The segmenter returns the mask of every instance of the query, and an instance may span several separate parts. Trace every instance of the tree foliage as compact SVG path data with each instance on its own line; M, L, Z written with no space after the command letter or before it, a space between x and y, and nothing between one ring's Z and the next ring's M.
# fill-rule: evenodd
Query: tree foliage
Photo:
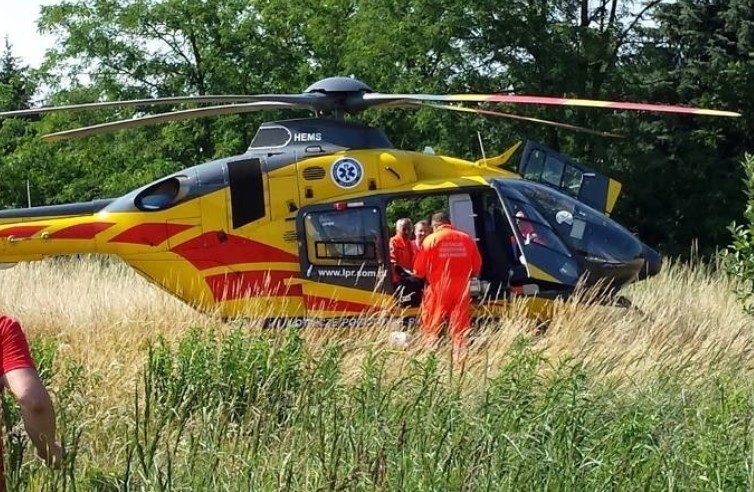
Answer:
M747 202L744 210L743 219L740 223L736 222L731 223L728 229L732 237L732 242L720 255L724 269L729 277L733 279L735 292L745 311L754 315L754 155L747 153L742 163L746 175L745 184Z
M751 97L754 42L754 13L745 1L736 0L711 2L694 0L659 5L654 14L655 26L640 29L637 38L640 44L627 56L626 83L628 97L669 103L729 108L742 112L743 117L737 120L697 117L638 118L623 114L623 125L636 139L633 147L624 149L626 159L621 170L630 190L621 205L622 218L637 226L638 232L668 252L687 253L692 241L697 238L703 253L709 253L727 242L726 224L740 215L745 198L740 185L743 174L739 163L744 153L752 148L751 130L754 116Z
M30 141L33 131L32 125L26 122L15 120L0 121L0 166L4 177L0 182L0 196L7 197L11 200L4 203L19 204L25 195L25 174L23 166L16 163L14 157L21 146ZM14 55L11 43L6 36L5 44L0 61L0 111L29 109L35 89L34 83L27 67L22 66L18 58Z

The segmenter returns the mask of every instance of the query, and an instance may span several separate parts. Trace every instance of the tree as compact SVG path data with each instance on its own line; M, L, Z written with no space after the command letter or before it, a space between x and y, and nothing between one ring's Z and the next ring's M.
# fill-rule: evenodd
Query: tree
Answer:
M0 172L4 178L0 182L0 203L26 203L26 173L24 167L14 164L11 158L12 154L25 142L33 138L32 122L16 119L0 120ZM22 66L13 53L12 46L6 35L4 48L0 60L0 111L11 111L29 108L35 89L28 67Z
M669 253L687 256L692 242L698 239L699 251L706 256L728 243L727 224L739 217L745 200L740 184L744 176L739 163L743 155L754 143L751 129L754 122L754 61L750 55L754 50L754 14L746 0L684 0L659 6L654 15L655 25L643 28L634 50L626 56L626 93L634 99L654 100L670 104L686 104L736 110L744 115L739 120L698 117L622 117L626 134L636 136L613 159L623 161L620 170L627 182L634 183L622 204L618 215L624 220L634 224L643 236Z
M188 1L116 0L79 0L43 7L40 25L43 31L58 36L57 46L47 58L41 70L54 89L46 104L71 104L104 100L217 93L278 92L287 88L277 84L285 72L292 72L294 57L274 57L283 50L284 39L261 32L256 14L245 0ZM119 195L169 172L204 162L216 156L239 154L246 149L261 121L270 117L269 112L262 115L236 116L182 122L136 129L50 145L33 142L14 153L12 161L32 175L32 191L41 203L58 203ZM58 113L45 116L38 128L40 134L117 119L127 119L139 114L162 112L173 108L166 106L148 106L136 108Z
M30 76L28 67L21 66L18 58L13 55L12 46L8 37L6 35L4 48L0 61L0 110L5 111L13 111L29 108L35 89L35 88Z

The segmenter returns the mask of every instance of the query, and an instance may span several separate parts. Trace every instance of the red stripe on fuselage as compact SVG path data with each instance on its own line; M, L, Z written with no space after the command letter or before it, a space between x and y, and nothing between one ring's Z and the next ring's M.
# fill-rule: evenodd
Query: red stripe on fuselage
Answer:
M331 311L346 312L365 313L379 310L376 306L348 301L339 300L330 298L315 296L305 295L304 300L307 310L316 310Z
M91 223L74 225L57 231L51 234L50 237L56 239L73 239L88 240L92 239L101 232L113 226L115 223L99 222L95 222Z
M237 236L227 235L219 231L206 233L185 242L171 249L171 252L178 254L194 265L198 270L204 270L220 266L227 266L248 263L298 263L298 256L269 245Z
M290 271L274 271L255 271L233 272L209 276L205 279L216 301L225 301L251 297L303 296L301 285L287 286L285 280L298 277L298 273Z
M133 227L124 231L108 241L112 243L125 243L152 246L158 246L170 238L195 226L189 225L165 223L145 223Z
M0 230L0 238L6 238L11 236L24 237L29 237L42 230L48 227L46 224L41 226L15 226Z

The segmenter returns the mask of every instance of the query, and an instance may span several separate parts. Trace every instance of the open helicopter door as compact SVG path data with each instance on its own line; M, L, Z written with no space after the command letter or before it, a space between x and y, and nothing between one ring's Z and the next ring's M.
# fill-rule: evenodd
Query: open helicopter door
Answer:
M505 186L506 179L496 179L492 182L501 200L504 211L514 235L511 239L511 246L521 264L525 267L527 276L537 284L539 291L558 291L567 290L576 284L579 276L579 265L567 247L536 208L530 205L516 190Z
M470 235L473 239L478 240L476 233L475 222L475 216L471 196L466 193L461 194L456 194L448 196L448 204L450 218L454 227L463 231Z
M387 277L389 259L386 248L387 240L381 203L374 199L355 200L308 206L301 209L297 217L301 277L300 281L308 318L340 326L355 326L359 323L370 323L370 315L386 310L392 301L388 286L390 281Z
M582 164L576 162L539 143L528 141L521 155L518 172L523 178L550 186L573 197L595 209L609 215L614 207L621 190L622 184Z

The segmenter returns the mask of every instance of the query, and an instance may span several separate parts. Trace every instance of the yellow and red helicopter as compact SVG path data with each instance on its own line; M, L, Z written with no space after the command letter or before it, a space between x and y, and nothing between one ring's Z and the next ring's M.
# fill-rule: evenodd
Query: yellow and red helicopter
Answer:
M536 142L520 141L501 155L476 161L396 149L382 130L344 118L374 107L429 107L537 122L567 129L609 135L582 127L450 103L538 104L740 117L734 112L661 105L514 95L452 94L383 94L354 78L332 77L316 82L300 94L193 96L93 103L0 113L5 118L59 111L167 104L202 103L213 105L63 131L42 137L49 142L172 121L273 109L310 109L315 117L262 123L245 153L191 167L162 178L115 199L0 211L0 263L11 264L53 256L95 253L118 256L146 278L196 308L230 317L255 315L263 318L266 326L298 326L311 322L342 326L370 323L370 313L391 314L412 319L418 306L401 298L391 281L388 242L393 225L386 212L394 200L441 197L454 225L476 237L484 264L480 278L475 280L473 309L475 317L488 319L503 316L512 297L524 298L530 313L541 316L553 299L567 297L580 282L607 285L614 290L660 272L661 256L609 217L621 190L621 184Z

